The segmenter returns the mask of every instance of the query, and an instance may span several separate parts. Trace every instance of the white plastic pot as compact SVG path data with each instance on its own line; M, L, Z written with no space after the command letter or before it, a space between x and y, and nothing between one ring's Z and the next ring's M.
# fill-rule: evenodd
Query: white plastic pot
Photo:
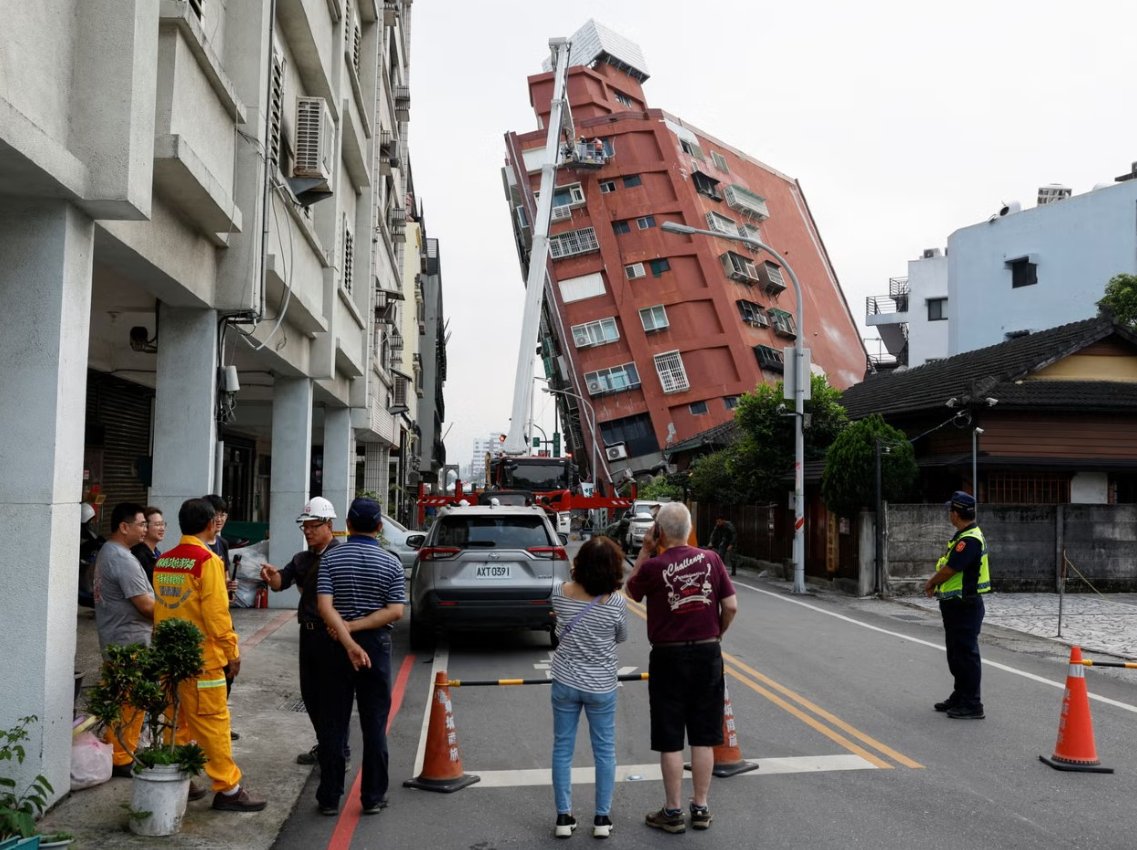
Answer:
M166 836L175 834L179 831L187 806L190 776L175 765L163 765L144 769L134 775L131 807L132 813L149 813L143 816L129 818L129 830L135 834L145 836Z

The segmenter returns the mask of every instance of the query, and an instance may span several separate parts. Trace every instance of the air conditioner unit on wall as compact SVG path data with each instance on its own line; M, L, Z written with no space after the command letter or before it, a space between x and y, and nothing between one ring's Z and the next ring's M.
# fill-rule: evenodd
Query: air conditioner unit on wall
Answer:
M565 205L552 207L551 220L555 222L572 218L572 207Z
M330 180L335 146L335 125L325 99L321 97L298 97L297 101L296 118L296 139L293 177Z
M625 444L621 443L605 447L606 458L610 461L614 461L628 458L627 448Z
M602 392L602 387L600 381L589 381L587 384L587 389L590 395L594 395Z

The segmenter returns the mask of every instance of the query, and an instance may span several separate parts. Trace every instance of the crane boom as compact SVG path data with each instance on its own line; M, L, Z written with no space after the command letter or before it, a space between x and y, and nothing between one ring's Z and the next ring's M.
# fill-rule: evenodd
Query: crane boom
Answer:
M526 285L525 302L518 354L510 428L503 449L507 455L527 454L526 434L533 384L533 366L547 271L548 238L556 176L562 149L561 134L567 128L569 141L573 140L572 120L567 97L567 75L571 42L565 38L554 38L548 43L553 54L554 84L536 215L532 225L532 243Z

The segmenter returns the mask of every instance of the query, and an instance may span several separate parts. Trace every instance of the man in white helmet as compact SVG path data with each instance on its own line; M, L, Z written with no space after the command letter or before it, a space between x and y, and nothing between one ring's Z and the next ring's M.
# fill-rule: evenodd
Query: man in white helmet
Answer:
M261 577L273 591L281 591L295 584L301 593L298 609L298 620L300 625L299 676L301 695L314 730L318 727L317 708L319 704L317 676L320 643L329 639L324 622L319 614L316 587L319 566L322 554L339 543L333 534L333 522L337 516L331 502L323 497L314 497L304 507L297 519L308 547L295 555L283 569L278 569L267 563L262 567ZM317 746L296 756L297 763L308 765L317 763ZM343 744L345 758L349 757L348 741Z

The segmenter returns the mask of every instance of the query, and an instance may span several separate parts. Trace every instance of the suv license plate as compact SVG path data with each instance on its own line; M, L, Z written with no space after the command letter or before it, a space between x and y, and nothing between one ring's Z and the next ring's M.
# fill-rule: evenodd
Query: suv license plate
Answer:
M510 565L493 564L478 564L475 569L475 579L497 580L508 579L511 577L511 569Z

